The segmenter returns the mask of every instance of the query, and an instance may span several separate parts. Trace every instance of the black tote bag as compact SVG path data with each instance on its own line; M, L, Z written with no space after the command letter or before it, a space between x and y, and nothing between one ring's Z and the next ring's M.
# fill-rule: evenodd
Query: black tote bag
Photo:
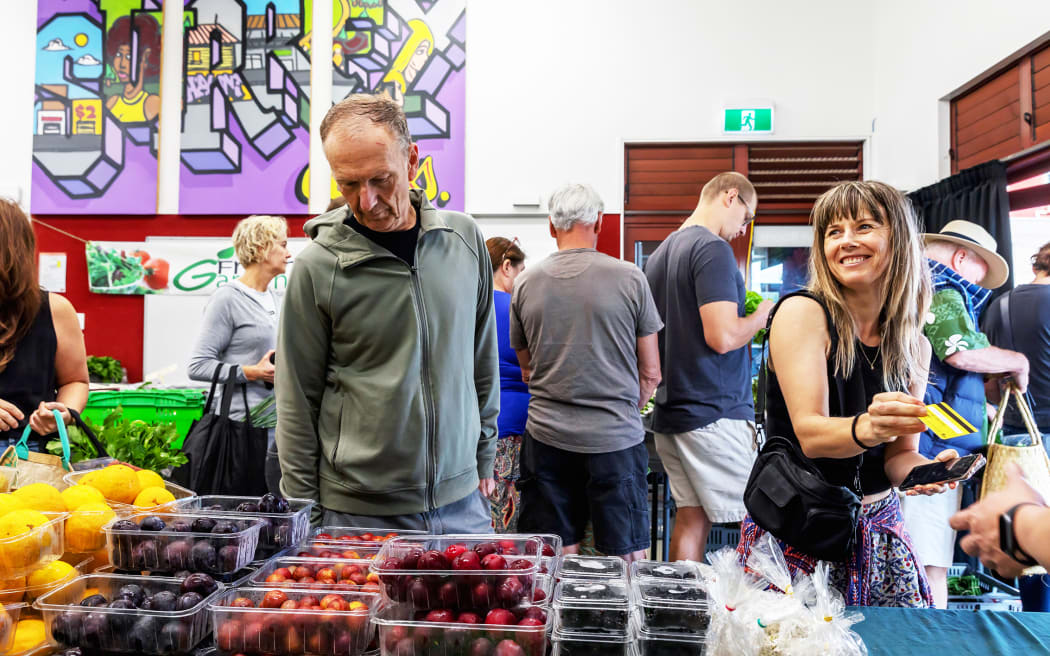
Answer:
M202 417L192 424L182 448L189 461L174 472L173 479L200 495L260 496L268 492L263 474L268 440L268 429L251 425L245 385L237 382L236 367L230 367L223 389L219 414L213 414L211 410L223 364L213 374L211 388ZM229 414L233 395L239 387L246 411L244 421L230 419Z

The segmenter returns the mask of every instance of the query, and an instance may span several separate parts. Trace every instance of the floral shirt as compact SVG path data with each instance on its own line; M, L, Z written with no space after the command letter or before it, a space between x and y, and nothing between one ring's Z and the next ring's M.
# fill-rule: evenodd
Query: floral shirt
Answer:
M976 326L959 291L949 288L940 290L934 294L924 328L924 333L930 341L935 355L941 362L958 351L975 350L990 346L988 339Z

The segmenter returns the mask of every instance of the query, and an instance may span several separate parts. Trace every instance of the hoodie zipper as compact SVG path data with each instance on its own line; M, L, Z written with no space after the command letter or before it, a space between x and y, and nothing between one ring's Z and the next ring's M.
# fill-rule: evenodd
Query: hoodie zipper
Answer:
M425 495L425 500L427 511L433 510L436 506L434 496L434 471L436 467L434 455L434 435L435 415L431 390L429 333L427 317L417 266L413 265L410 269L413 283L413 298L420 321L421 361L421 372L425 414L425 446L426 450L425 463L425 476L426 480ZM418 244L417 246L417 262L418 260Z

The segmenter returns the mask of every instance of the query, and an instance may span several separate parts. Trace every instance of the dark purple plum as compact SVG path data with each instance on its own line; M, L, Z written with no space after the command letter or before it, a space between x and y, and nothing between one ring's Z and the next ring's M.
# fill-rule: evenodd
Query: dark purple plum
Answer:
M136 619L136 615L129 613L112 613L108 614L110 628L114 633L121 634L127 633L130 629ZM134 610L138 607L129 598L119 598L109 603L108 608L113 609Z
M190 636L189 629L178 621L172 621L165 624L162 628L157 640L159 653L168 654L187 651L192 645L189 644Z
M259 508L259 504L254 502L243 502L237 506L235 510L238 512L252 513L256 513L260 512Z
M80 602L80 606L85 607L102 607L107 605L108 603L107 599L102 594L94 594L84 599Z
M52 636L59 643L67 645L77 645L80 641L80 637L82 621L82 613L76 612L61 613L55 618L52 624Z
M74 647L61 652L61 656L83 656L82 650L78 647Z
M218 553L219 568L223 571L230 572L234 571L237 567L237 562L239 555L239 547L236 545L226 545L221 548Z
M128 584L120 587L116 595L118 599L125 599L129 601L136 607L142 603L142 601L145 597L145 593L141 586L134 584Z
M194 544L191 550L191 556L193 563L192 569L200 571L211 572L216 571L217 565L217 556L215 548L206 540L200 540Z
M233 522L226 520L218 520L211 529L211 534L230 534L239 531Z
M265 513L272 513L276 512L275 507L278 496L271 493L267 493L260 498L259 503L259 511Z
M180 593L185 594L191 592L199 593L204 599L217 590L218 586L214 579L209 575L201 573L194 573L185 578L182 582L180 588Z
M287 523L283 523L275 528L273 543L279 546L288 546L291 542L291 526Z
M134 547L131 556L131 569L143 571L156 569L160 563L160 556L156 540L144 540Z
M159 517L153 516L149 516L142 520L138 527L142 530L154 532L166 530L167 526L166 523Z
M110 528L115 531L139 531L139 526L133 522L125 519L126 520L120 520L114 523Z
M179 519L172 522L170 529L175 532L191 532L191 523L185 520Z
M164 559L167 564L166 570L180 570L192 567L192 558L191 554L192 546L190 540L177 540L168 544L165 548L164 555Z
M174 578L184 579L188 577L193 573L188 570L178 570L173 575Z
M109 646L110 631L106 614L100 613L88 613L82 618L81 637L79 645L82 649L101 649Z
M198 592L188 592L179 596L176 602L176 610L179 611L189 610L199 604L204 599Z
M165 590L156 593L149 597L150 610L168 612L176 610L177 597L173 592Z
M138 619L132 628L128 636L128 645L131 650L140 653L151 653L156 651L157 637L157 623L153 617L146 616Z
M193 532L202 533L210 533L215 525L217 520L207 517L198 517L193 520L191 527Z

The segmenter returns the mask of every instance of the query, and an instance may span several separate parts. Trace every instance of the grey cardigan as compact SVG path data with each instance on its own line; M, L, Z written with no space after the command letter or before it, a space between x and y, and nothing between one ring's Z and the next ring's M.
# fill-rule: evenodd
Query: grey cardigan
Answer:
M188 365L189 379L209 383L219 364L237 364L237 377L240 382L247 383L247 396L249 407L253 407L273 393L260 381L248 382L241 365L255 365L270 349L275 349L281 298L271 289L277 311L273 316L240 284L230 283L219 288L212 296L205 309L200 332ZM239 419L246 415L241 395L237 392L231 405L231 417ZM212 412L218 413L222 387L220 383ZM229 367L225 367L220 378L220 382L228 376Z

